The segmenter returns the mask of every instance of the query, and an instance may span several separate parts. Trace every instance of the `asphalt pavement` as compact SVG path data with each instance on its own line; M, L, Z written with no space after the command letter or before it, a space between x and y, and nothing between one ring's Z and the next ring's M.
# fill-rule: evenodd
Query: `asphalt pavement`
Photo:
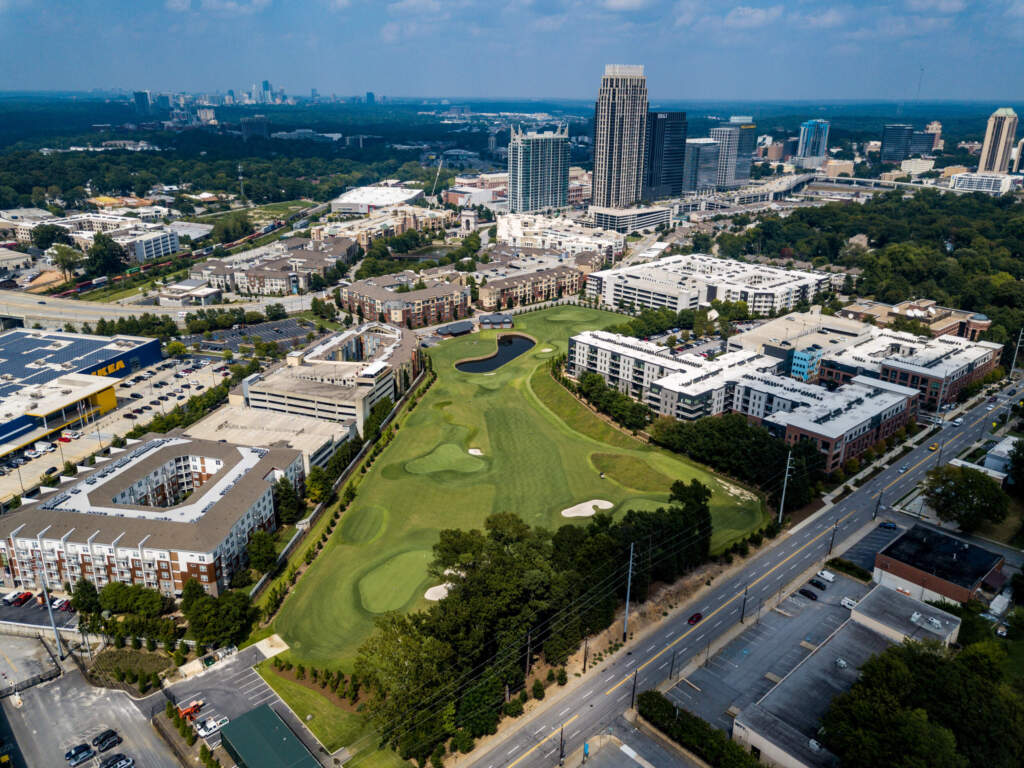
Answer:
M721 579L717 584L640 637L606 663L587 672L586 677L519 726L481 752L471 764L480 768L527 768L556 765L551 755L564 728L567 753L577 748L588 735L602 731L631 706L634 686L637 693L655 687L667 679L673 657L685 667L738 623L747 606L771 600L778 592L803 586L790 583L806 571L824 563L834 545L870 523L875 515L887 516L887 502L897 501L921 481L928 470L950 459L990 431L995 411L988 412L984 401L963 415L964 423L959 428L947 423L938 434L930 437L834 505L797 526L756 555L740 571ZM688 624L687 618L697 611L704 616L696 625ZM1006 404L1006 391L1015 385L1008 385L999 393L999 403ZM933 451L928 446L938 443L939 448Z

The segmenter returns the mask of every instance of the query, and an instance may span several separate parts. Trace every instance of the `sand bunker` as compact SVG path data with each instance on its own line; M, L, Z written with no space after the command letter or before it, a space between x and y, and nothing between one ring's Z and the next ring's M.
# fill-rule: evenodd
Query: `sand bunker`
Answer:
M568 518L575 517L589 517L595 515L596 509L605 510L612 509L615 505L607 500L593 499L562 510L561 515Z
M429 588L424 594L425 599L432 601L439 601L447 596L449 590L451 585L448 583L447 583Z
M540 350L540 352L548 352L553 351L553 348L549 347L545 347Z
M468 451L469 454L475 456L482 456L483 454L482 450L477 448L469 448Z

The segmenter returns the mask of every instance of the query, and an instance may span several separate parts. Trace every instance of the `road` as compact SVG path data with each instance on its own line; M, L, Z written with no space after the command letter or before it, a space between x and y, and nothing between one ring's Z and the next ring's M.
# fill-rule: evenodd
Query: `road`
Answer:
M887 500L896 501L921 481L928 470L947 460L988 433L996 411L988 412L984 402L963 415L962 427L947 426L830 508L804 523L753 558L742 571L729 576L624 650L615 654L612 661L587 672L585 680L490 746L473 761L474 768L536 768L557 765L560 732L564 729L567 753L579 747L582 741L605 729L630 707L635 678L637 693L655 687L667 678L674 657L677 670L704 653L711 643L735 626L744 610L750 612L788 586L796 577L827 558L833 537L838 542L870 522L877 506L882 511ZM687 618L697 611L704 617L692 627ZM929 445L938 441L942 451L929 451ZM1005 388L998 398L1006 403Z

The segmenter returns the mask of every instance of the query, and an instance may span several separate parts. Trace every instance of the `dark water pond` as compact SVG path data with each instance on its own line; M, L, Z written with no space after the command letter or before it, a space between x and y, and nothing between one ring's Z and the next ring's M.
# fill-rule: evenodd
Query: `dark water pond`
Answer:
M516 334L505 334L498 339L497 350L495 354L487 358L459 363L455 366L460 372L477 373L482 373L494 371L503 365L523 354L535 345L534 341L524 336Z

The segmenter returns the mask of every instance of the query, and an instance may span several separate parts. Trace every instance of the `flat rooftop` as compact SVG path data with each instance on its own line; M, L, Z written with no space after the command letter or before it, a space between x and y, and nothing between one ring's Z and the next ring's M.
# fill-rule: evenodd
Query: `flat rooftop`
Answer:
M1001 555L924 526L916 524L884 548L879 554L886 556L961 587L972 590L977 588L985 578L1003 559Z
M791 426L833 438L841 437L854 428L917 396L918 390L898 385L878 386L871 378L858 376L854 380L834 391L829 391L823 387L815 387L821 394L816 400L807 396L801 406L791 411L778 411L765 419L770 422Z
M353 189L348 191L336 198L332 202L345 205L366 205L376 207L401 204L424 194L422 190L402 187L367 186Z
M686 254L662 258L656 261L591 273L599 277L677 285L682 288L693 287L696 282L702 282L732 285L754 292L768 292L807 281L818 282L829 277L827 273L785 269L721 258L705 254Z
M878 584L860 600L852 611L897 630L910 639L918 641L929 640L945 641L957 632L961 623L960 618L903 594L893 589Z
M825 358L845 367L879 372L884 364L917 374L933 377L945 377L985 361L1002 349L1002 345L985 341L971 341L957 336L945 335L934 338L919 337L913 334L881 328L869 327L869 335L842 349L825 352Z
M866 333L867 325L856 320L810 312L796 312L770 320L751 330L730 338L728 343L731 348L740 347L762 352L766 346L781 348L803 349L817 344L825 350L838 347L843 349Z

